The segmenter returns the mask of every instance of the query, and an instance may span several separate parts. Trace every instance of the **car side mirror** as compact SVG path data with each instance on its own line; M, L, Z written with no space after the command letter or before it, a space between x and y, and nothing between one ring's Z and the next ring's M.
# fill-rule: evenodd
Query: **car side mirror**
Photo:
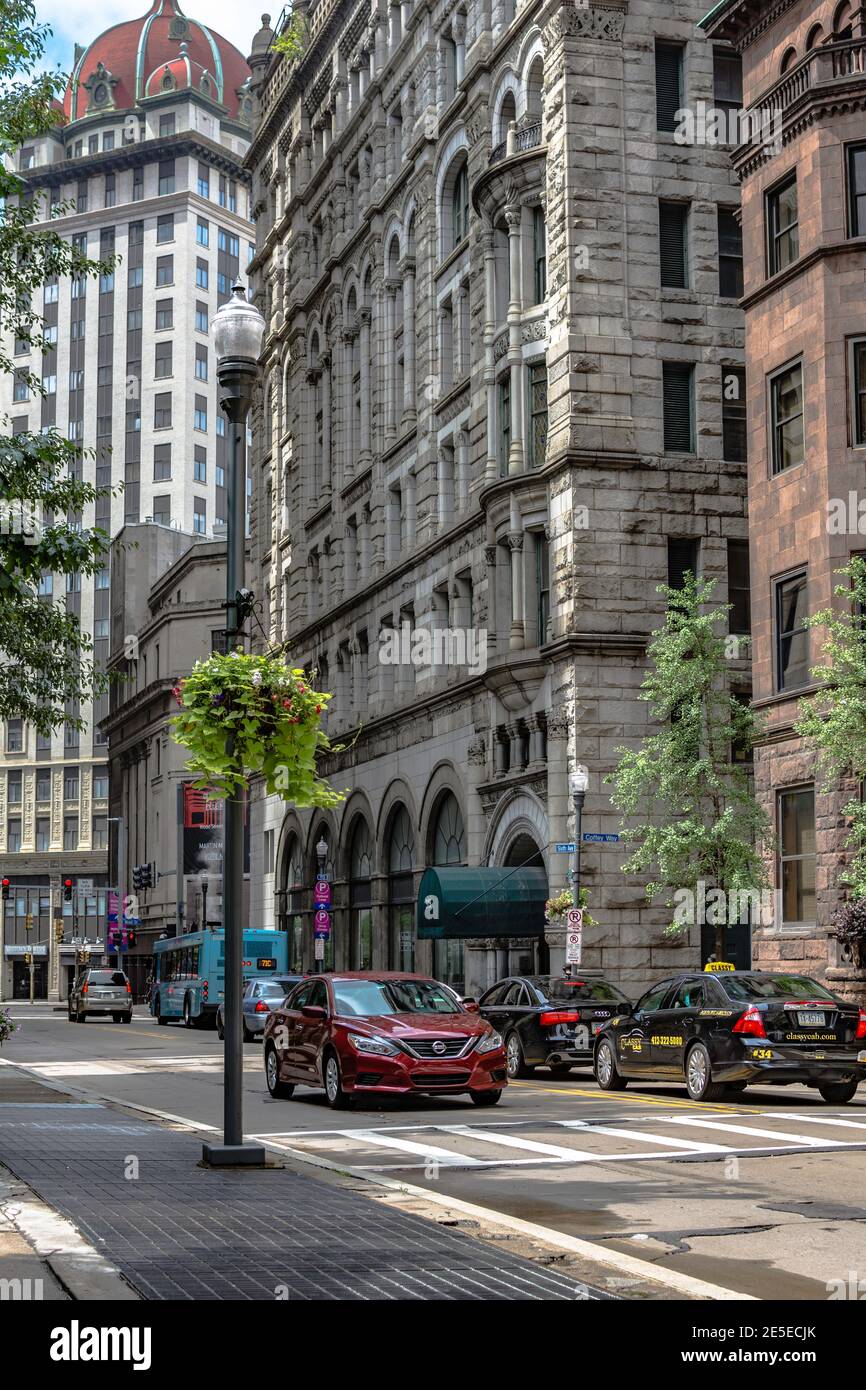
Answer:
M472 1013L479 1013L480 1011L479 1005L476 999L470 997L462 1000L461 1002L465 1011Z
M324 1019L326 1016L326 1011L323 1007L319 1006L304 1005L301 1009L302 1016L311 1020Z

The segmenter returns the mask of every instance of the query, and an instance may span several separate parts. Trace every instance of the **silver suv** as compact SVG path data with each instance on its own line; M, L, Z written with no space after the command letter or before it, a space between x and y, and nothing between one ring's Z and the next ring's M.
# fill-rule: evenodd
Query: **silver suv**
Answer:
M70 1022L84 1023L89 1016L110 1015L115 1023L131 1023L133 1001L130 981L123 971L107 968L86 968L79 973L68 999L68 1018Z

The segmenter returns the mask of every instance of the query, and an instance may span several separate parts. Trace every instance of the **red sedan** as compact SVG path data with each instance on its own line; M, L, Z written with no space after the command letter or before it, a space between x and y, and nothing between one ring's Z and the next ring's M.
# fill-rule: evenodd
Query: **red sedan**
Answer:
M269 1014L264 1031L264 1063L268 1089L274 1097L289 1098L298 1084L324 1088L331 1108L345 1108L357 1094L468 1094L475 1105L488 1106L497 1103L508 1080L502 1038L478 1013L476 1005L462 1006L451 991L430 978L397 972L351 972L316 976L303 981Z

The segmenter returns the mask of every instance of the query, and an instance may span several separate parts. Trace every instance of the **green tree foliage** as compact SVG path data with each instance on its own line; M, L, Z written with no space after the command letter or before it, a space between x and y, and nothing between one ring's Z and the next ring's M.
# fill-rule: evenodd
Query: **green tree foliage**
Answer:
M866 561L856 556L837 572L845 581L834 588L835 595L844 601L840 606L823 610L806 619L808 628L824 627L827 633L822 652L825 661L812 669L812 676L823 684L817 695L801 701L796 730L818 752L817 773L823 791L828 791L844 777L851 777L861 784L866 776ZM866 898L866 806L857 795L844 806L843 814L851 820L848 847L854 852L852 862L842 881L850 885L854 899Z
M292 15L290 20L279 35L275 38L271 46L273 50L291 60L299 59L305 47L307 32L306 23L303 15Z
M640 698L648 703L661 730L647 737L641 749L617 748L618 764L605 780L613 785L611 801L625 817L640 816L640 824L622 827L623 838L634 846L623 872L653 875L647 886L648 899L661 894L670 906L677 890L689 890L697 901L699 884L737 894L761 889L766 883L766 869L758 847L772 838L770 820L753 795L748 768L731 758L732 748L745 754L754 742L756 727L754 712L729 692L725 636L716 630L731 608L710 602L716 584L687 574L681 591L659 586L668 603L664 625L653 634L647 650L651 668L642 684ZM716 919L716 955L724 958L726 925ZM674 938L688 929L687 919L671 922L666 933Z
M9 435L10 420L0 418L0 653L0 718L22 717L47 734L64 720L67 700L87 701L104 689L104 678L94 667L91 644L75 615L36 596L42 573L89 576L108 562L108 535L100 530L82 531L79 521L83 508L111 490L82 482L82 462L90 455L55 431ZM19 145L42 134L59 120L52 103L66 81L59 72L39 71L49 30L38 23L31 0L4 0L0 7L0 322L8 332L0 342L0 372L12 372L10 332L29 343L31 365L24 373L32 396L41 394L40 356L44 346L39 293L45 280L53 276L96 276L112 267L109 262L94 262L49 227L34 225L34 217L41 215L23 179L6 167Z

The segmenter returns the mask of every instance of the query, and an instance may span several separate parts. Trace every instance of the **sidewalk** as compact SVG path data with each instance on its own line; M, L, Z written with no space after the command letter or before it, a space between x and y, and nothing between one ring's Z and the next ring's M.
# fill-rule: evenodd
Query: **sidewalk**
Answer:
M138 1118L110 1105L84 1103L13 1068L0 1065L0 1165L0 1200L0 1258L4 1233L19 1240L8 1256L9 1274L0 1259L0 1276L23 1278L41 1262L47 1297L234 1300L573 1300L605 1296L567 1276L425 1219L394 1210L357 1191L279 1165L252 1171L221 1172L200 1167L201 1141L191 1134Z

